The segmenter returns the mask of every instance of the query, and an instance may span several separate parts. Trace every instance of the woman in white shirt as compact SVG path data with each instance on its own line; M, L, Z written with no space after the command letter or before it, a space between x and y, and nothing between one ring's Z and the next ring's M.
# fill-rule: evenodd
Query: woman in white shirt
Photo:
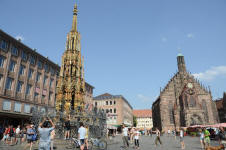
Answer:
M135 149L139 149L139 137L140 133L138 129L135 129L134 138L135 145Z
M204 134L203 129L200 129L200 143L203 150L204 148Z

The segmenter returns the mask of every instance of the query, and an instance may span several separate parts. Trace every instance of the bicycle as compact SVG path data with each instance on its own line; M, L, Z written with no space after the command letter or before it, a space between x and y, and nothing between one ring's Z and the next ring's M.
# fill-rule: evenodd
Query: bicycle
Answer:
M94 148L99 148L101 150L107 150L107 142L105 140L101 139L100 140L96 138L91 138L89 141L90 145L89 143L89 149L92 150Z
M66 146L66 149L71 149L80 150L80 140L79 140L75 138L70 138L67 143L68 146ZM92 144L89 140L89 143L87 144L91 145L91 149L90 148L89 146L89 150L93 150L92 149ZM87 150L87 148L85 144L84 150Z
M80 148L80 144L78 139L74 138L69 138L71 139L67 140L67 144L66 149L75 149L79 150Z
M129 148L125 146L120 146L120 150L128 150Z

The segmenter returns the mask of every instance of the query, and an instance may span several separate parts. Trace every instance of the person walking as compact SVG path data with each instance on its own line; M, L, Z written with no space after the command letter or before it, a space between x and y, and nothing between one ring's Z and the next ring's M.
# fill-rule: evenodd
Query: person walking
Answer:
M39 146L39 150L50 150L51 142L51 132L54 130L55 126L52 121L51 119L47 118L45 118L39 125L38 130L40 135ZM50 123L50 128L49 126Z
M200 140L201 148L204 149L204 134L203 129L200 129Z
M168 130L167 134L168 132L168 137L169 137L171 132L169 128Z
M138 129L135 129L134 134L134 139L135 149L139 149L139 139L140 133Z
M123 134L122 138L124 147L127 148L129 147L128 136L128 128L124 126L126 125L123 124L122 129L122 134Z
M226 150L226 132L223 127L218 128L220 129L219 134L220 145L221 144L223 144L225 148L225 150Z
M205 128L204 129L204 148L207 148L210 144L210 138L209 135L210 137L210 132Z
M25 127L23 127L20 134L21 140L22 145L23 144L26 138L25 134L26 136L26 131Z
M27 149L27 147L30 147L30 150L32 150L32 148L33 142L32 137L35 133L35 132L32 127L34 126L32 125L28 125L27 128L27 134L26 132L27 136L27 143L29 144L25 145L25 148L23 149Z
M15 143L16 144L17 144L19 139L20 143L21 144L20 134L21 130L20 129L20 125L18 125L16 129Z
M158 143L156 142L159 142L161 146L162 144L160 137L161 134L159 129L157 127L156 132L156 136L155 143L155 147L157 147Z
M4 133L3 132L3 137L2 142L3 140L4 144L7 144L8 136L7 131L8 133L8 128L6 126Z
M184 138L184 131L182 127L180 130L180 137L181 149L185 149Z
M149 131L150 136L152 137L152 127Z
M87 150L88 150L89 145L88 144L88 139L89 129L88 125L85 125L86 132L85 139L85 145Z
M9 134L10 141L10 145L14 144L13 143L14 140L15 142L15 127L14 129L12 124L9 129L8 136Z
M65 123L65 140L69 139L70 137L70 127L71 129L70 124L70 115L69 115L66 120Z
M86 128L85 130L84 125L81 121L80 123L80 127L78 131L78 138L80 141L80 150L84 150L85 142Z
M135 128L133 126L130 131L130 143L132 144L134 140L134 138L133 140L134 136Z

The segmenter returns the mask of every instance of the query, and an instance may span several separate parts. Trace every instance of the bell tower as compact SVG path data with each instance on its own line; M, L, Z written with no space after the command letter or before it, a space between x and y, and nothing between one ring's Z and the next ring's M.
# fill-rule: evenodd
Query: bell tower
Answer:
M180 52L177 57L177 59L178 71L181 73L185 73L186 71L186 67L184 57Z
M56 109L59 113L59 111L66 112L66 114L70 114L72 110L78 112L83 110L84 108L85 83L84 76L84 62L82 57L81 56L80 35L80 34L77 30L77 5L75 4L73 11L73 18L71 31L67 34L67 37L65 51L62 57L61 67L60 74L58 81L57 88L56 105Z

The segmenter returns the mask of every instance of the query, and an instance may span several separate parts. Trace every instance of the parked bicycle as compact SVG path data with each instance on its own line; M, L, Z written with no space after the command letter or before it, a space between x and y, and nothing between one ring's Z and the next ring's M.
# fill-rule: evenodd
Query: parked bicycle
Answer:
M98 149L103 150L107 150L107 142L104 140L103 139L91 138L89 141L89 148L90 150L98 148Z
M67 140L67 144L66 149L72 149L79 150L80 148L80 144L78 139L74 138L69 138L71 139Z

